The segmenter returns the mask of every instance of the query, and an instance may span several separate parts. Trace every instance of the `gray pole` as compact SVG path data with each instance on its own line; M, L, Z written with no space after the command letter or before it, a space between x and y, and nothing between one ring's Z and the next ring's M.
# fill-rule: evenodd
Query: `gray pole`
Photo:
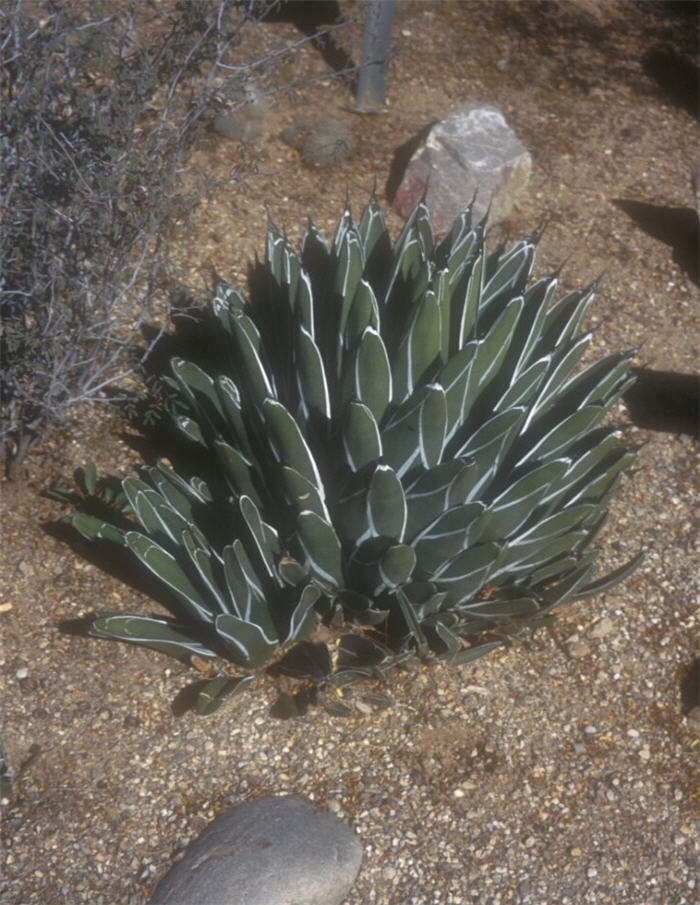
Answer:
M382 108L386 98L387 86L388 65L391 43L391 36L396 0L367 0L366 7L362 66L360 72L357 93L357 112L376 112Z

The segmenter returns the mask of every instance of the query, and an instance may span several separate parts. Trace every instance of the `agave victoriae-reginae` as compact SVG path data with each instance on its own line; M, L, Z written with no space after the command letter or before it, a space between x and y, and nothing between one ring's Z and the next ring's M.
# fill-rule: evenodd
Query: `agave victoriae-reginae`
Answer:
M535 252L534 240L488 252L482 224L472 225L469 211L459 217L443 241L435 244L426 206L419 204L394 245L374 197L357 225L346 209L330 247L310 224L299 255L274 225L269 226L266 260L249 301L235 289L220 285L212 301L213 320L229 359L223 373L210 373L188 360L173 358L170 385L178 400L177 426L217 464L222 491L198 477L187 480L163 462L123 481L123 512L111 521L78 513L72 522L84 536L122 545L161 583L175 618L105 613L93 621L92 634L137 643L184 658L211 659L216 666L198 701L200 713L214 710L223 696L261 673L286 674L330 689L385 672L408 657L443 657L459 665L490 651L525 622L537 621L568 599L595 593L627 575L635 562L596 582L592 577L597 553L590 545L606 516L606 505L633 457L604 417L629 385L630 352L615 354L579 369L592 337L581 326L593 297L593 286L554 300L556 278L530 282Z

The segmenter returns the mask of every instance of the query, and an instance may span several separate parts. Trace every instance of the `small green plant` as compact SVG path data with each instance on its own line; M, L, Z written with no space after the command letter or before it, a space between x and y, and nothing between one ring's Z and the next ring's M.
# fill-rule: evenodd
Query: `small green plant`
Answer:
M214 477L186 479L164 460L121 482L126 503L111 521L81 511L72 518L75 528L89 540L120 545L161 584L174 618L104 612L91 623L92 635L140 644L189 660L211 660L210 675L196 706L204 714L260 674L290 676L317 689L335 691L359 679L381 678L406 659L443 657L452 664L468 663L504 643L526 624L539 624L563 602L600 591L629 574L637 559L599 581L593 578L597 553L591 544L606 517L606 505L634 457L604 419L629 384L630 352L615 354L578 370L592 337L580 328L595 293L592 286L553 301L557 280L549 277L529 284L535 253L534 239L488 252L482 224L474 226L467 210L440 244L434 242L428 210L419 204L394 245L374 197L357 225L346 209L330 246L310 224L299 255L273 224L268 229L266 260L251 280L251 300L229 286L219 286L211 303L212 321L228 367L213 375L181 357L171 360L170 390L180 403L171 416Z

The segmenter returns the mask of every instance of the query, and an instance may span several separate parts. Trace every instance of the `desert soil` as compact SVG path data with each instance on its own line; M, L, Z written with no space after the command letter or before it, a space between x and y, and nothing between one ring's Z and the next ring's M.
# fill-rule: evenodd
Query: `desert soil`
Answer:
M641 429L621 406L618 416L630 443L640 447L636 471L623 485L601 543L603 566L614 566L644 549L646 561L622 586L566 609L550 630L460 671L422 668L396 676L391 708L342 720L317 709L297 721L271 719L272 688L234 699L213 717L174 716L172 702L193 671L149 651L63 634L58 623L97 609L149 612L154 604L84 559L44 528L65 511L41 494L52 482L70 483L73 468L94 460L102 473L129 474L140 459L123 438L124 425L101 409L77 412L74 422L29 458L21 485L3 485L1 635L2 739L15 780L2 806L2 905L142 905L178 853L221 809L259 794L300 793L355 824L364 845L363 867L346 905L552 905L689 905L698 901L700 854L700 727L694 718L690 666L700 652L697 437ZM179 275L203 300L212 269L241 285L248 260L262 251L268 214L296 240L309 213L330 234L347 198L358 216L375 181L383 202L396 151L463 100L480 100L499 107L534 156L534 173L527 191L507 221L494 229L493 239L518 239L546 221L536 268L541 275L563 266L561 291L604 275L590 321L597 355L638 346L640 366L663 371L697 374L700 340L697 279L671 235L643 228L614 201L637 201L663 214L694 207L688 166L698 159L697 89L672 62L697 63L697 5L675 3L399 2L387 113L362 117L353 113L351 92L308 41L282 57L273 77L287 88L269 96L262 137L245 148L224 138L208 139L191 155L190 170L216 177L219 186L172 239ZM332 171L309 170L278 134L296 118L331 114L353 127L358 145L353 158ZM291 23L270 22L253 29L240 54L298 44L301 34ZM359 60L362 29L361 4L342 2L349 24L333 32L337 47Z

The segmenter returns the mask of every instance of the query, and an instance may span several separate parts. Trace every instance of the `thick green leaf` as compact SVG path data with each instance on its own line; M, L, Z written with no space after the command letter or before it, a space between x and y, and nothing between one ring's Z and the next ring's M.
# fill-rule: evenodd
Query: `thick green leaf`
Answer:
M346 460L352 471L358 471L371 462L380 458L382 454L382 446L378 427L370 409L361 402L350 402L347 408L343 428L342 441Z
M578 598L595 595L603 592L623 581L636 570L643 560L645 554L640 552L621 567L605 576L579 589L575 595Z
M501 257L497 270L486 283L481 294L480 305L481 311L485 311L490 305L498 299L521 294L530 275L534 261L535 245L527 241L522 241Z
M276 562L280 554L280 546L275 532L270 530L270 526L265 524L262 519L258 508L250 497L243 495L239 501L239 507L250 533L251 538L259 555L260 560L268 576L279 583L276 570Z
M221 612L228 612L230 608L227 596L219 586L213 570L211 552L198 544L189 530L183 530L182 535L182 545L189 556L195 568L194 575L198 575L200 580L200 586L204 591L202 595L203 599L211 600Z
M284 644L306 639L318 625L319 619L314 607L321 595L319 589L313 585L309 584L302 591L298 602L291 616L288 634Z
M408 582L416 565L416 555L412 547L404 544L396 544L387 548L382 555L378 563L379 574L382 584L385 588L393 589Z
M528 519L537 506L544 498L549 487L557 482L567 470L568 460L555 460L532 470L518 479L492 501L480 522L480 536L483 541L505 539L518 530Z
M85 468L83 475L85 489L88 495L95 495L97 486L97 471L95 463L90 462Z
M393 397L396 402L401 402L412 394L429 368L440 354L441 348L441 336L440 313L435 293L428 292L417 306L412 320L394 358L392 371L393 379Z
M378 331L369 325L364 331L354 359L353 372L353 389L355 396L369 408L376 422L380 423L393 394L391 369L385 345Z
M439 380L445 392L447 409L446 442L450 440L458 429L462 426L465 407L465 399L470 373L477 347L477 343L470 343L453 355L443 368L439 375Z
M316 487L296 470L288 466L283 466L281 471L286 501L291 505L297 506L301 509L310 509L323 518L327 517L327 511L324 503L320 496Z
M189 417L182 415L174 415L174 421L179 430L189 439L194 442L206 447L207 443L198 424Z
M339 540L331 525L317 514L309 510L302 510L297 519L297 537L304 555L304 565L307 570L322 581L327 582L336 587L342 587L344 583L343 577L341 549Z
M169 619L114 613L106 613L99 616L92 622L89 631L92 636L123 641L147 647L167 654L188 663L192 655L204 658L216 657L216 653L193 638L190 633L189 627Z
M271 446L276 458L281 464L289 466L294 469L315 486L322 500L324 499L323 487L316 463L307 443L294 419L282 404L272 399L266 399L263 405L265 423Z
M239 451L223 441L215 440L213 445L225 474L230 488L237 498L245 494L255 501L256 505L261 506L262 502L260 495L254 483L256 472L252 463Z
M232 660L240 665L250 669L257 669L267 664L279 646L276 635L266 635L264 631L259 625L245 621L231 614L222 614L216 617L215 628L217 633Z
M474 403L497 374L508 352L518 320L523 308L523 298L519 297L511 300L483 339L478 341L473 362L469 370L468 382L464 400L463 418L467 417Z
M124 534L119 529L99 518L78 511L70 520L72 526L84 537L88 540L103 539L119 544L121 546L125 546Z
M367 519L371 534L375 536L384 536L399 540L403 539L407 516L406 501L401 483L393 469L387 465L378 465L371 478L367 498Z
M429 650L427 640L418 620L412 604L408 597L402 589L398 588L396 592L396 600L408 630L416 642L417 650L419 655L423 656L427 654Z
M449 599L451 603L458 604L468 599L483 586L496 564L501 548L495 543L479 544L460 553L443 567L435 573L434 580L439 588L449 592Z
M551 371L541 389L531 409L528 422L532 421L538 413L544 411L549 403L553 401L587 350L590 343L592 334L588 333L579 338L571 347L553 357Z
M413 538L445 510L464 503L467 499L478 477L478 470L474 462L461 459L453 459L420 474L406 486L407 512L406 538Z
M274 397L275 393L260 355L261 343L259 331L251 319L246 315L239 313L231 320L237 355L241 361L243 371L254 402L259 406L269 397Z
M415 549L419 568L428 575L433 575L458 554L465 549L470 540L470 531L486 508L482 501L466 505L456 506L444 512L411 541Z
M307 412L316 411L328 418L331 418L331 405L328 384L321 355L309 332L302 325L297 334L296 357L296 378L299 392Z
M532 364L515 379L494 406L496 412L503 411L516 406L527 406L532 404L549 368L551 359L548 355Z
M575 412L564 419L529 447L525 453L517 462L515 467L520 467L527 462L550 460L563 454L578 441L580 437L591 430L605 416L605 408L591 405ZM523 439L519 445L522 450Z
M172 591L180 602L184 604L197 621L213 622L213 610L192 583L174 556L150 539L135 531L125 533L126 545L146 567Z
M426 393L424 401L420 409L418 427L418 440L421 462L424 468L429 469L439 464L444 447L447 425L447 406L445 392L439 384L429 384L426 388Z

